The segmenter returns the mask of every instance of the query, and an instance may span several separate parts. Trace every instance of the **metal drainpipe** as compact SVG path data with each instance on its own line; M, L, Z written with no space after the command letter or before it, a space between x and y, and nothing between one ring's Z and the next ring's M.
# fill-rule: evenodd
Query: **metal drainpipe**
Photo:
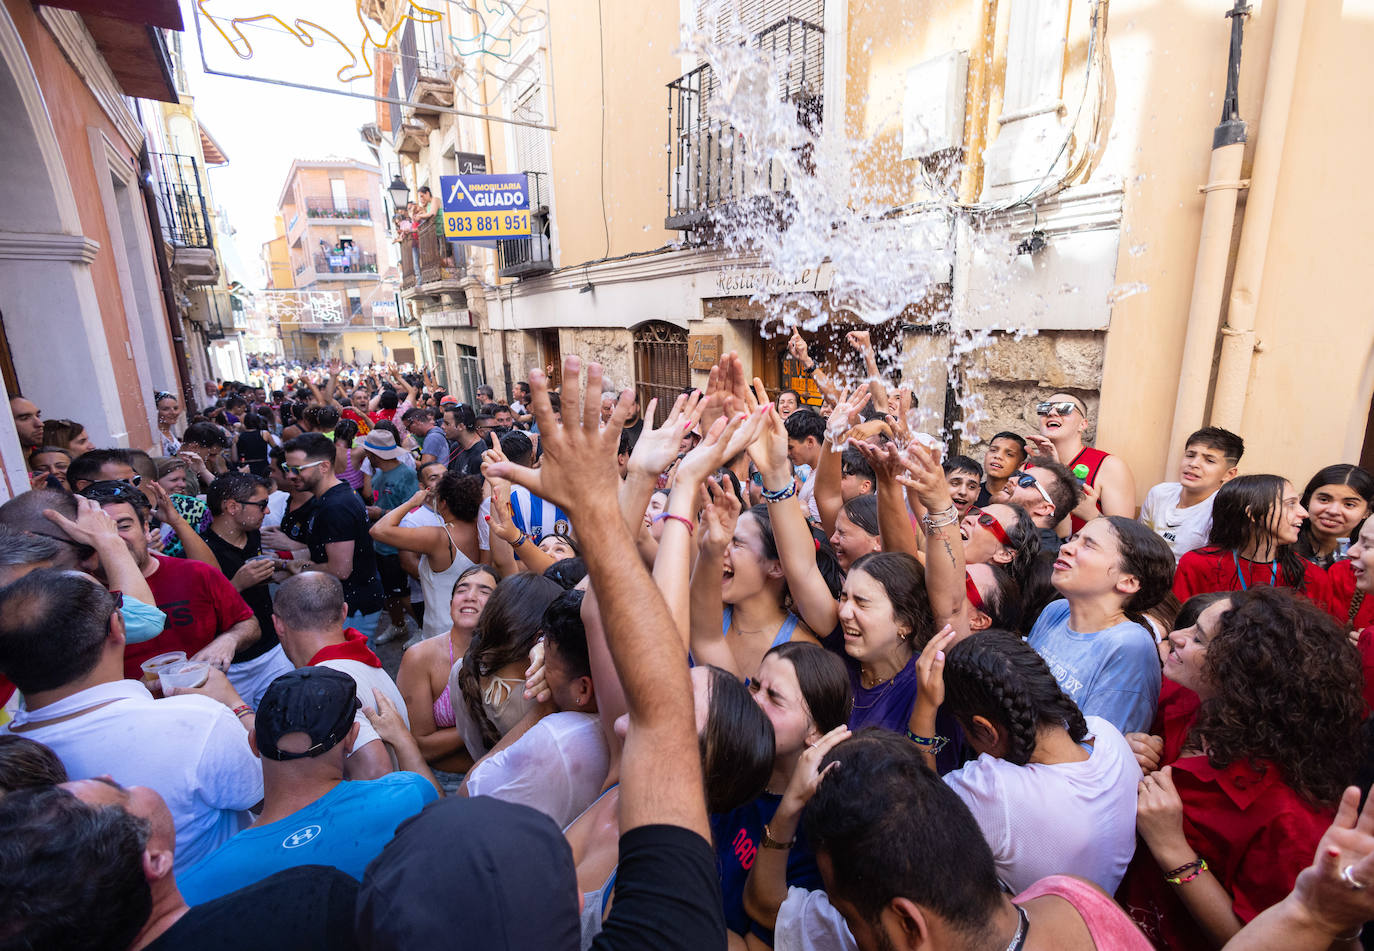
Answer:
M1256 351L1255 318L1262 284L1301 44L1305 13L1305 0L1282 0L1278 6L1248 200L1233 277L1226 324L1222 329L1222 342L1210 422L1235 432L1241 431L1253 359Z
M1226 14L1232 22L1225 98L1221 118L1214 131L1208 183L1199 189L1205 194L1203 216L1172 428L1167 474L1178 472L1187 437L1203 425L1222 303L1239 190L1248 184L1239 180L1246 139L1246 124L1238 115L1238 93L1244 20L1251 10L1244 0L1236 0L1233 9Z
M149 224L153 249L158 269L165 309L167 316L183 408L188 415L196 404L195 395L187 373L189 363L185 346L184 330L180 317L173 278L166 256L166 247L162 233L156 198L151 185L151 164L146 144L139 154L139 184Z

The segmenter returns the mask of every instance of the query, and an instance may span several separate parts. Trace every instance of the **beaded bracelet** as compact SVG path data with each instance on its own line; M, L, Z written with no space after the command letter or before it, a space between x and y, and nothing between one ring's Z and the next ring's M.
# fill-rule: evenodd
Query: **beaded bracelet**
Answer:
M933 755L938 754L945 746L949 742L947 738L941 736L925 737L914 734L909 728L905 730L905 737L920 747L929 747L928 751Z
M1165 875L1165 881L1176 886L1188 883L1199 877L1203 872L1208 871L1209 867L1205 859L1199 858L1194 861L1181 866Z
M691 519L680 515L665 512L657 514L653 517L652 522L656 523L668 519L679 521L686 527L690 538L694 533L695 525Z
M766 488L762 489L762 496L766 502L771 503L781 501L796 495L798 491L795 480L792 480L787 487L775 491L771 491Z

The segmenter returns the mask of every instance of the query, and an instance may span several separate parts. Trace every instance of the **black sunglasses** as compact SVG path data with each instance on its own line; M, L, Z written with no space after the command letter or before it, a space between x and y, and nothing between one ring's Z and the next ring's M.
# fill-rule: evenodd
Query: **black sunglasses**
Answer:
M80 494L85 497L101 503L112 502L127 502L136 506L140 505L147 506L147 499L137 487L138 483L122 480L113 480L95 482L82 489Z

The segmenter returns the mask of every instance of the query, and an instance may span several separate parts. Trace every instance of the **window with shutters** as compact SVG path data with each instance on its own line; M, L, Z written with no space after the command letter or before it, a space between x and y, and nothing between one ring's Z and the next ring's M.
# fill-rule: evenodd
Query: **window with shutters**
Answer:
M703 228L720 208L748 197L775 196L790 190L784 163L750 161L739 133L719 118L716 101L721 94L719 80L710 64L703 63L668 85L669 119L668 214L664 225L673 231ZM741 0L737 3L698 0L695 16L698 30L711 36L717 43L737 43L743 38L771 64L778 98L795 106L798 123L813 131L819 129L823 109L824 59L824 0ZM810 144L800 146L802 168L810 174Z
M635 369L635 385L642 412L646 411L649 399L657 398L658 402L653 422L655 426L661 425L677 397L692 382L688 361L688 335L687 331L662 321L653 321L640 326L633 331L633 345Z
M546 92L538 62L531 62L525 69L526 78L507 95L506 107L510 118L517 120L508 126L508 149L515 166L510 172L523 172L528 180L532 233L530 238L502 240L498 242L498 273L504 277L522 277L547 272L553 268L551 214L551 160L549 131L523 123L547 121Z

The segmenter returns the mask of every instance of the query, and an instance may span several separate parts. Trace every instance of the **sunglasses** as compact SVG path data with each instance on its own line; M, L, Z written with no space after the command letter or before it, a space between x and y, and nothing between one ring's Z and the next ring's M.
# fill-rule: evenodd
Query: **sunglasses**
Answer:
M988 531L1003 545L1008 547L1012 547L1010 540L1003 526L991 515L985 512L980 512L977 517L977 523Z
M1055 504L1046 491L1038 482L1035 476L1027 473L1023 473L1015 477L1015 483L1018 487L1025 488L1035 488L1045 501L1053 506Z
M142 478L135 477L139 481L122 480L99 481L89 485L81 491L80 495L98 502L128 502L136 505L147 505L147 499L137 487Z
M306 470L326 463L329 460L320 460L299 466L283 464L281 467L283 472L288 475L297 475Z
M1075 403L1067 401L1061 402L1042 402L1037 404L1036 409L1037 416L1046 416L1053 413L1062 417L1070 415L1078 408Z
M981 612L987 613L985 603L972 577L966 573L966 596L972 607Z
M257 501L240 501L240 504L246 506L257 506L261 511L265 512L269 505L269 500L261 500Z

